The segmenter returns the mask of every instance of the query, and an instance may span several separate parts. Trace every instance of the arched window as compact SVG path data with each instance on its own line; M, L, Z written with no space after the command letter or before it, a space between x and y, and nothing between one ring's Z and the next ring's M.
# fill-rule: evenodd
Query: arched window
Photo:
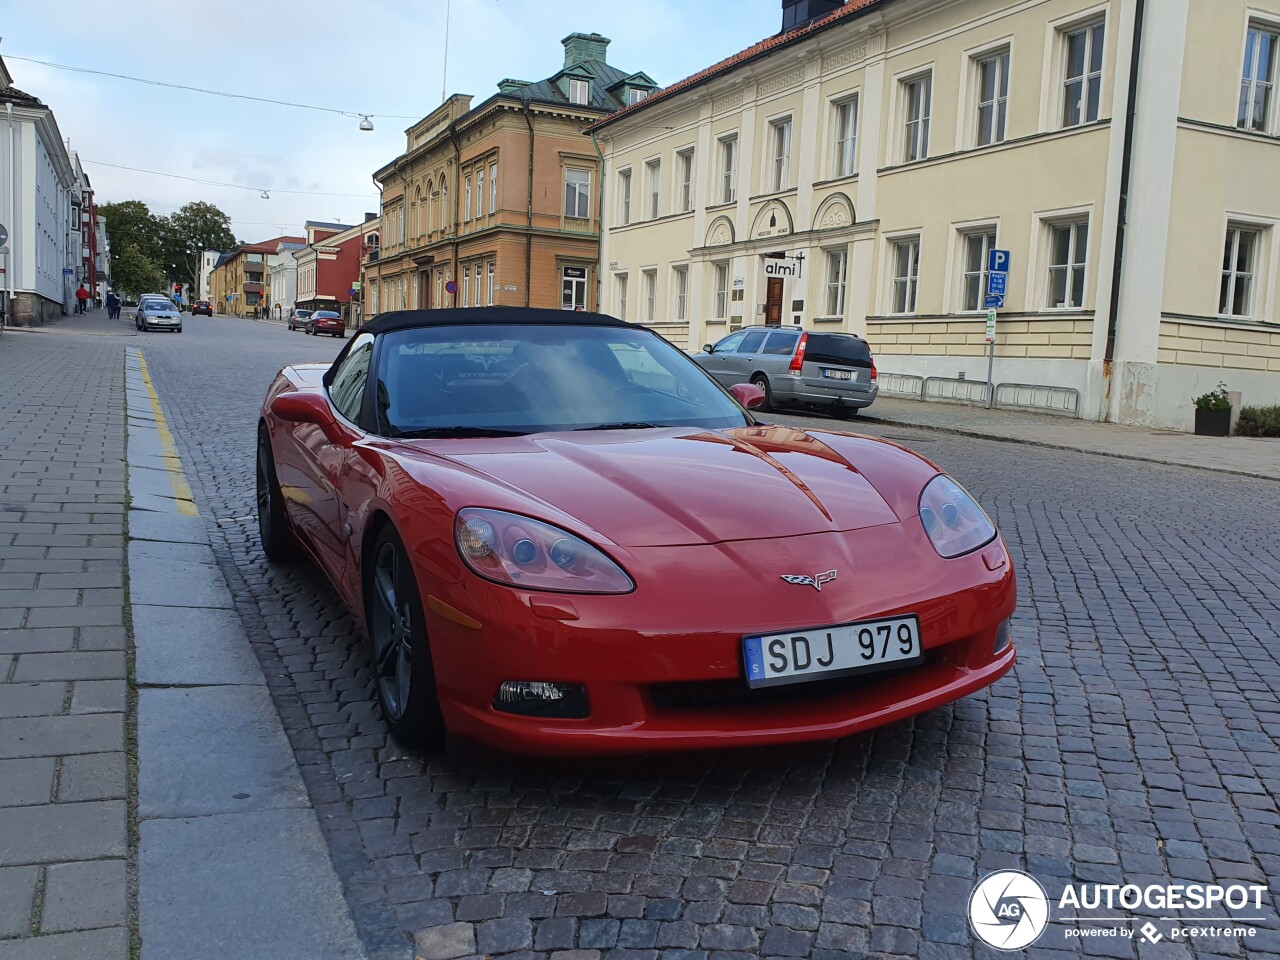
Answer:
M442 179L441 194L440 219L441 231L448 231L450 220L448 210L448 187L447 182Z
M432 182L428 180L427 187L427 224L426 231L428 235L434 233L435 227L435 205L437 201Z
M420 185L416 188L413 209L413 233L415 237L419 237L423 234L422 225L422 190Z

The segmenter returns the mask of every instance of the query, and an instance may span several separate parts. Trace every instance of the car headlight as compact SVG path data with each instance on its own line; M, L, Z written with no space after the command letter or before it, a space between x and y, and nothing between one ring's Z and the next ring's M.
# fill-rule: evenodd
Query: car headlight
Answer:
M460 556L472 571L488 580L526 589L579 593L625 594L634 590L634 583L620 567L599 549L570 533L552 525L520 515L484 508L463 508L455 518L455 539Z
M977 502L953 480L943 474L931 479L924 489L919 500L919 517L925 531L938 554L944 558L953 558L970 552L992 541L996 535L995 527Z

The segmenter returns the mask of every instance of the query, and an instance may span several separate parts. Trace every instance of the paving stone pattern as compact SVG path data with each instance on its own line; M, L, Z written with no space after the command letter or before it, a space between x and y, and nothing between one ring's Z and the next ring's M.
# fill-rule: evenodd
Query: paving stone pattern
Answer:
M995 515L1016 558L1021 599L1014 632L1021 652L1016 672L989 690L943 709L839 743L694 757L567 763L473 755L424 757L406 752L389 739L374 703L368 657L331 589L310 566L271 567L262 558L252 520L254 427L257 404L274 370L285 361L329 358L342 346L264 326L219 319L176 338L147 340L148 362L171 414L219 559L288 731L362 936L372 956L430 958L490 955L732 960L752 956L969 958L1001 955L975 942L965 912L975 879L998 867L1025 868L1055 894L1068 881L1156 883L1218 880L1263 883L1280 875L1280 711L1276 691L1280 678L1280 545L1273 482L874 425L953 471ZM1057 923L1027 955L1052 958L1081 952L1116 957L1270 957L1280 955L1274 894L1256 938L1138 946L1133 939L1068 940Z
M0 958L81 957L121 960L128 956L125 722L127 676L123 611L124 455L123 351L119 343L47 333L9 332L0 341Z

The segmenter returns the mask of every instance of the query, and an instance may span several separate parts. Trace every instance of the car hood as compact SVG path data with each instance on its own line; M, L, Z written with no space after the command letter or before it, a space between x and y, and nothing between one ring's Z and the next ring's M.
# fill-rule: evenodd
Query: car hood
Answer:
M897 514L851 460L814 435L793 428L771 426L715 431L677 429L546 434L499 440L411 441L406 445L462 465L516 495L515 509L546 515L544 504L574 518L615 543L630 547L697 544L794 536L856 529L898 522ZM489 503L458 504L512 508L512 499L504 495Z

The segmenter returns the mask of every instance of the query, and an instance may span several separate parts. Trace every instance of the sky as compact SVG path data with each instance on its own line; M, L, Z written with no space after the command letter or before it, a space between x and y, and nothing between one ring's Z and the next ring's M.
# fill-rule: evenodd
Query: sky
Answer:
M100 203L137 198L164 215L193 199L214 203L230 215L235 236L250 243L301 230L306 219L358 223L379 204L371 173L404 151L406 128L441 104L447 0L306 0L237 4L163 0L0 0L0 51L18 87L50 105L63 136L80 155ZM446 90L486 99L504 77L535 81L555 73L563 64L562 38L572 32L598 32L612 39L607 60L627 72L645 72L663 87L780 30L782 0L639 0L635 3L570 3L563 0L452 0ZM77 67L375 115L373 133L358 131L359 118L218 97L47 67L15 59L20 56ZM242 185L251 189L212 186L104 166L92 161Z

